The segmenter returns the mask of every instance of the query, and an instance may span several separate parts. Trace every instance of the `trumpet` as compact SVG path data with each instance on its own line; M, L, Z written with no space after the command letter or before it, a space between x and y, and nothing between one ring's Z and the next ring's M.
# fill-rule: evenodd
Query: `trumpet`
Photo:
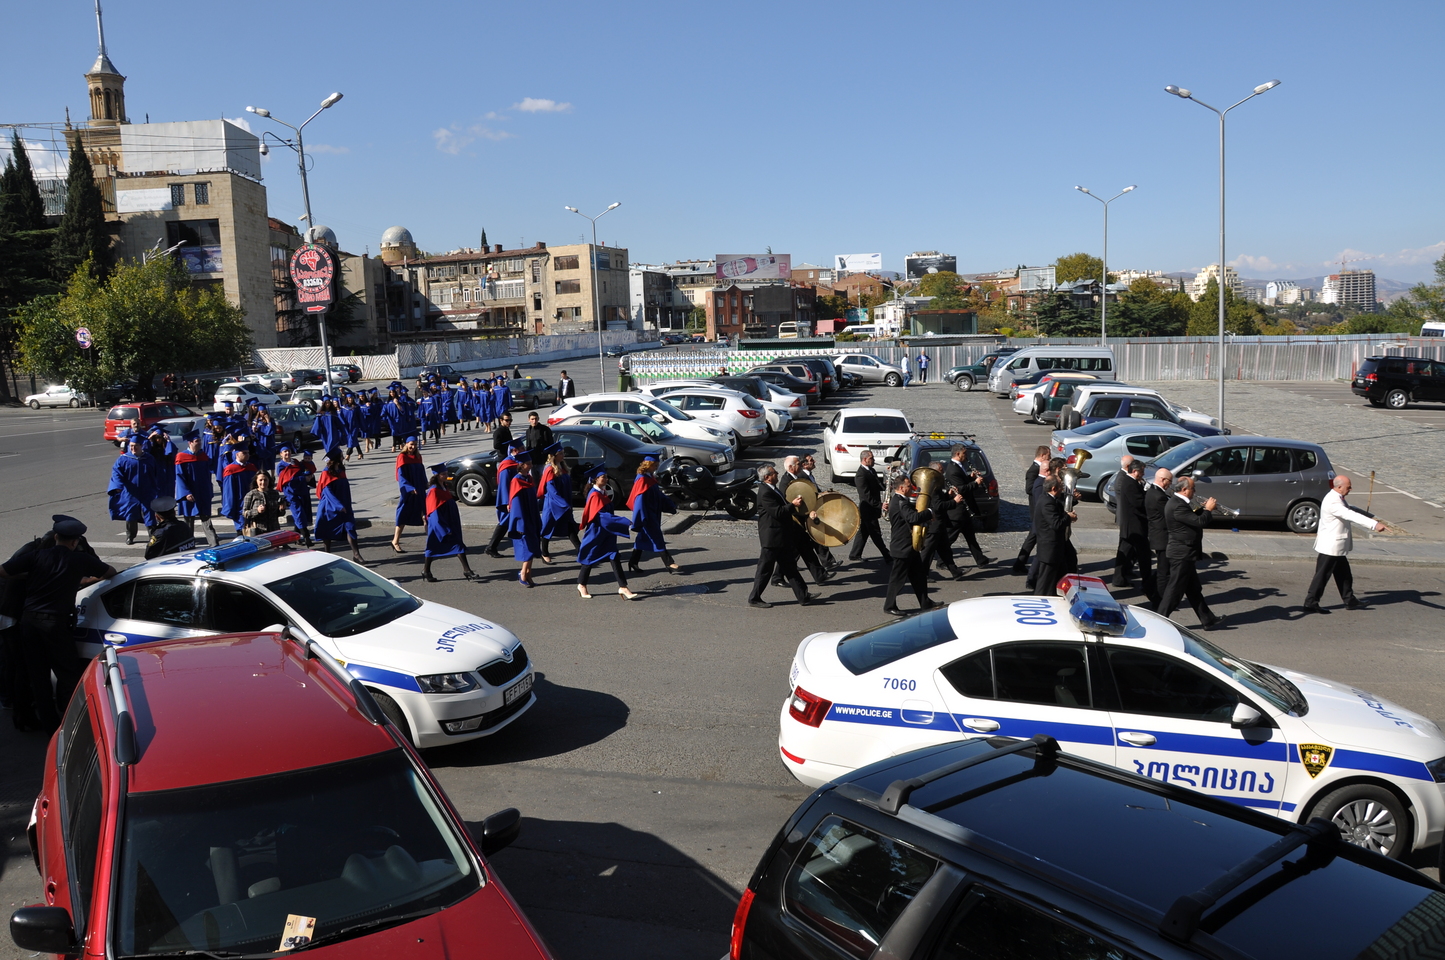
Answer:
M1197 491L1190 501L1191 510L1197 513L1203 511L1205 503L1210 499L1215 499L1215 508L1210 512L1212 516L1236 518L1241 515L1241 510L1227 506L1217 499L1206 495L1200 495Z
M939 491L944 479L942 473L929 467L915 469L910 475L910 480L918 490L915 507L920 512L926 510ZM912 546L915 551L922 551L926 530L926 524L915 524L912 528Z

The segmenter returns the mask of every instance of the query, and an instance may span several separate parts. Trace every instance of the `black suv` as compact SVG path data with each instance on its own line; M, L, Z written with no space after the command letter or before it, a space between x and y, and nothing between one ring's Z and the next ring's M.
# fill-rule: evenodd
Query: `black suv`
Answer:
M1040 735L1029 740L975 739L918 750L861 769L819 789L792 815L763 857L737 907L731 942L731 960L886 958L930 960L1124 960L1252 957L1273 960L1440 957L1445 935L1445 888L1412 869L1343 841L1338 827L1321 819L1297 826L1234 804L1058 752L1057 741Z
M985 481L973 488L974 502L978 509L975 528L983 532L993 532L998 529L1000 518L999 486L988 459L971 434L928 433L920 435L901 445L888 453L886 461L890 468L895 466L909 473L937 461L951 460L952 445L962 443L966 448L965 469L980 473Z
M1445 402L1445 362L1413 357L1371 357L1362 361L1351 384L1352 393L1365 398L1374 406L1382 406L1395 410L1404 409L1411 402Z

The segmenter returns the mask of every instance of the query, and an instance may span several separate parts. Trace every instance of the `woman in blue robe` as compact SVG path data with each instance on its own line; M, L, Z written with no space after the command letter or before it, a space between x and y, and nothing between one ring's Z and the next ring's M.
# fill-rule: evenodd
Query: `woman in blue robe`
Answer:
M353 561L359 564L366 563L360 554L356 534L349 483L346 477L343 456L339 449L333 448L328 452L326 467L318 474L317 489L318 508L316 518L315 539L322 541L327 552L331 552L331 541L344 538L349 542L353 552Z
M422 458L417 449L417 438L409 435L395 461L395 478L399 488L399 493L395 515L395 527L391 544L395 552L404 553L399 542L404 526L421 526L426 522L423 510L427 489L427 480Z
M404 437L409 434L404 430L403 422L404 416L399 393L392 391L386 403L382 406L381 417L383 423L391 436L393 450L400 450Z
M578 527L571 507L572 487L571 478L560 444L554 443L544 451L548 458L539 480L539 489L542 497L541 514L541 557L544 563L550 564L554 562L550 554L550 541L554 539L569 539L579 550Z
M446 463L431 466L432 474L425 501L427 537L424 553L423 578L429 582L438 582L431 572L432 560L439 558L455 556L460 558L464 576L468 580L479 579L469 565L460 516L455 497L446 486L445 475Z
M174 497L177 503L177 516L188 521L194 533L195 521L199 519L208 534L208 542L214 546L220 540L211 521L214 493L211 463L205 452L201 435L194 430L184 436L188 449L176 454L174 470Z
M149 527L153 522L148 506L156 494L150 457L141 458L142 436L132 434L126 441L125 450L114 463L108 488L109 514L112 520L124 521L128 545L135 542L139 524L143 522Z
M335 400L330 397L325 397L322 402L320 409L314 421L311 432L317 437L321 444L321 450L328 453L339 446L343 439L341 425L337 415L337 408Z
M303 459L296 459L290 445L284 443L279 450L280 461L277 466L277 490L286 501L294 529L301 535L304 546L311 547L310 527L312 519L311 477L316 473L315 464L310 458L310 451L304 451Z
M257 468L254 463L249 462L249 450L246 444L238 444L232 452L233 460L224 467L220 481L222 500L220 513L234 523L236 533L240 533L244 524L242 511L245 495L254 487Z
M678 512L675 503L661 491L655 476L658 463L656 456L645 456L639 466L627 505L633 512L631 528L636 535L633 550L629 559L629 572L641 574L640 563L644 550L660 553L667 568L675 574L680 573L681 569L667 549L662 529L662 514Z
M506 377L499 377L499 386L497 392L497 409L499 417L502 412L511 412L513 405L511 391L507 384Z
M352 450L356 452L358 459L365 459L361 446L362 413L354 395L348 393L338 411L338 418L341 428L342 439L340 443L343 447L346 461L350 461Z
M273 472L276 456L276 428L268 412L263 408L257 415L252 425L252 460L261 471Z
M479 395L479 416L484 426L488 431L492 430L497 417L497 413L495 405L495 395L491 381L485 381L481 386L481 391Z
M627 520L615 515L612 508L612 497L608 487L608 479L604 470L598 470L593 476L582 518L582 533L577 558L581 566L577 586L579 594L584 600L593 598L587 588L592 568L600 563L609 562L619 585L618 594L629 600L636 600L638 595L629 589L627 579L620 562L617 537L630 535Z
M531 454L525 450L513 455L517 462L516 473L510 484L507 524L508 535L512 541L515 559L522 563L517 580L528 588L536 586L531 577L533 558L540 552L540 535L541 525L539 505L535 485L531 475Z

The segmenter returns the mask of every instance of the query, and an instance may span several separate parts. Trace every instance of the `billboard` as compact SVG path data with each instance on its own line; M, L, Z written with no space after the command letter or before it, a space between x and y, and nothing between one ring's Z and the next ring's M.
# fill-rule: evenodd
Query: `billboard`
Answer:
M848 254L835 256L835 269L841 273L871 273L881 271L882 267L881 253L869 253L867 254Z
M290 262L290 273L296 288L296 300L307 314L325 313L335 298L333 281L336 271L336 260L327 247L313 243L308 243L298 248L292 255Z
M908 279L919 279L929 274L945 271L957 273L957 261L955 256L938 254L937 252L916 253L905 258L905 274Z
M757 255L719 254L715 258L716 267L715 278L719 280L754 280L791 279L791 256L768 254Z

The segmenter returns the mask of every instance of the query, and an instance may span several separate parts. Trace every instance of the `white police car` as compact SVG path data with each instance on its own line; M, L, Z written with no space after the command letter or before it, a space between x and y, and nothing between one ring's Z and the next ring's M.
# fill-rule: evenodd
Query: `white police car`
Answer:
M868 764L921 747L974 736L1053 736L1071 753L1302 822L1316 816L1333 820L1347 840L1396 858L1440 841L1445 827L1445 738L1434 721L1344 684L1244 660L1159 615L1117 603L1096 578L1074 577L1065 598L987 597L961 600L935 610L854 633L816 633L801 642L791 667L790 694L781 711L779 745L784 763L799 781L814 787Z
M392 582L351 561L319 551L272 549L300 539L292 530L143 562L78 593L78 646L83 657L95 656L105 643L121 649L156 640L262 630L282 624L317 641L372 691L379 704L420 749L494 734L535 703L533 667L519 639L504 627L460 610L417 598Z

